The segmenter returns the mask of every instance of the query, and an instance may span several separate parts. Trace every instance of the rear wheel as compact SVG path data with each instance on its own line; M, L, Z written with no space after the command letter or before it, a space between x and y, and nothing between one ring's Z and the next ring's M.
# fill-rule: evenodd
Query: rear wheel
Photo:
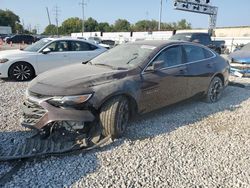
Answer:
M20 63L16 63L11 66L9 70L9 75L11 79L18 81L26 81L30 80L35 77L35 72L33 68L30 64L23 62L18 62Z
M205 99L207 103L213 103L217 102L221 98L224 87L221 78L220 78L216 76L216 77L213 78L209 86L208 91L206 95L206 98Z
M105 102L101 109L100 116L100 124L103 129L103 135L106 136L110 135L115 138L119 137L125 132L129 118L129 104L127 98L123 96L117 96Z

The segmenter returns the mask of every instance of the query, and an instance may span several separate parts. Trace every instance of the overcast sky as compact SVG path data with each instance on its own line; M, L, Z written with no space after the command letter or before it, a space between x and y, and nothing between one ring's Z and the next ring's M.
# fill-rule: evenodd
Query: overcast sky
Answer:
M117 19L122 18L127 19L131 24L143 19L152 19L159 20L159 14L160 0L85 0L86 4L85 9L85 18L92 17L99 22L108 22L112 25ZM48 24L48 20L45 6L49 8L50 15L52 23L55 23L55 7L58 6L59 10L59 24L64 20L70 17L82 17L81 7L79 4L82 0L0 0L0 9L9 9L20 16L21 22L24 22L25 26L31 25L32 27L37 26L39 27L39 32L42 32ZM217 21L217 27L232 26L250 26L250 0L211 0L212 5L220 7ZM163 9L162 22L175 22L184 18L191 23L194 28L208 28L208 16L174 10L173 7L173 0L163 0Z

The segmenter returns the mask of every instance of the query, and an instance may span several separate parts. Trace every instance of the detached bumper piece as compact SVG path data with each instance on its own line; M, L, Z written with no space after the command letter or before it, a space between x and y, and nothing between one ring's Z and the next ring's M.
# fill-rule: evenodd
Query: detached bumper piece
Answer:
M247 64L237 63L234 62L230 64L231 66L230 70L231 74L239 77L248 76L250 76L250 64Z
M82 147L87 147L87 143L83 139L83 141L82 145L76 145L76 143L72 142L59 142L55 141L51 138L47 139L40 139L40 136L35 136L34 138L30 138L26 140L24 144L21 144L14 148L8 153L1 153L0 156L0 161L4 161L20 159L35 157L37 157L45 155L51 155L55 154L66 153L70 151L78 150Z
M89 132L89 134L73 134L57 131L56 131L47 138L43 139L40 134L34 136L25 140L25 143L17 145L17 146L9 151L4 152L0 152L0 161L10 161L22 159L32 158L44 156L59 156L67 154L74 154L74 152L79 151L81 152L90 150L99 147L105 143L110 140L110 136L103 138L101 135L101 130L96 128Z

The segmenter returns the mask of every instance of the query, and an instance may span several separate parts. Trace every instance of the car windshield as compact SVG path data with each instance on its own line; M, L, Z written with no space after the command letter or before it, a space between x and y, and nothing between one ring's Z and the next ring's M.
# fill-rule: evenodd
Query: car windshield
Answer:
M170 39L171 40L177 40L190 41L191 39L191 35L189 34L175 34L177 35L173 35Z
M108 67L119 68L125 68L127 69L133 67L137 65L147 58L156 47L154 46L145 45L129 43L127 44L123 44L116 47L110 50L109 50L102 54L91 60L91 64L95 65L110 66Z
M250 51L250 43L246 44L244 47L243 46L241 50L246 51Z
M32 45L28 46L27 47L23 49L23 51L36 52L38 51L47 44L51 42L53 40L47 39L42 39Z

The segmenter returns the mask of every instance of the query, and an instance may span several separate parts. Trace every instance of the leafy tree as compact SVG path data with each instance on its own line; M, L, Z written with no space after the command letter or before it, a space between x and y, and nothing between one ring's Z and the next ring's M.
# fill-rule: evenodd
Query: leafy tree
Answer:
M123 30L123 32L130 31L131 29L131 25L127 20L123 19L119 19L115 21L114 27L114 31L118 32L122 32Z
M85 30L85 32L93 32L98 30L98 22L94 19L91 17L87 19L84 24Z
M37 34L37 29L32 29L31 33L33 34Z
M17 24L16 26L16 23L20 23L20 19L19 16L18 16L12 12L13 11L7 10L5 11L0 9L0 25L3 26L9 26L11 27L13 32L16 32L18 28L19 30L20 28L21 27L16 28Z
M183 19L178 22L177 23L177 29L191 29L191 24L189 23L184 19Z
M53 35L57 34L57 27L55 25L51 24L52 25L48 25L45 29L44 33L42 34L49 35Z
M113 28L111 27L113 26L108 25L110 24L106 22L102 22L98 24L98 30L102 32L111 32Z
M59 28L61 34L70 34L76 32L81 32L82 28L82 20L80 18L74 17L76 18L69 18L63 22L60 28L60 30Z
M24 29L22 25L20 23L16 23L15 26L16 32L19 33L24 33Z
M158 22L154 20L143 20L139 21L136 23L135 24L133 28L135 28L132 30L137 31L153 31L158 29Z

